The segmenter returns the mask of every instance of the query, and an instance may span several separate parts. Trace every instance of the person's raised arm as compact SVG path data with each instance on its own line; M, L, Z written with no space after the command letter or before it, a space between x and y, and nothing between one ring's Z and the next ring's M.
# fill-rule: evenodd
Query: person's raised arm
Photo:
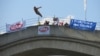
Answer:
M37 7L37 9L42 8L41 6L39 7Z

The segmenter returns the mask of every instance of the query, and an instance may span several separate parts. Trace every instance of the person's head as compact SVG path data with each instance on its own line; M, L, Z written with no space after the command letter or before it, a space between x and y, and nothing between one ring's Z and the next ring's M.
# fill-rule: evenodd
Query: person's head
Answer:
M36 6L33 7L36 8Z

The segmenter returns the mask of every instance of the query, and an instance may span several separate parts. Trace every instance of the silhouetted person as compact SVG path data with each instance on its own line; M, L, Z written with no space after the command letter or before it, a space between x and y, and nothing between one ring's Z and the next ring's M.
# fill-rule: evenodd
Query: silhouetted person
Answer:
M54 17L53 20L53 22L54 20L53 25L58 25L59 21L58 17Z
M44 25L49 25L49 21L45 21Z
M69 27L69 24L67 23L64 24L65 27Z
M42 14L37 10L42 7L38 7L34 6L34 10L36 14L42 17Z

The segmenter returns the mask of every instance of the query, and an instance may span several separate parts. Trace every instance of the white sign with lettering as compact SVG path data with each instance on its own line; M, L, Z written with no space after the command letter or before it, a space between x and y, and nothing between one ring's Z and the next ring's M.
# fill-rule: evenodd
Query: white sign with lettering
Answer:
M38 34L42 35L46 35L50 34L50 26L39 26L38 29Z

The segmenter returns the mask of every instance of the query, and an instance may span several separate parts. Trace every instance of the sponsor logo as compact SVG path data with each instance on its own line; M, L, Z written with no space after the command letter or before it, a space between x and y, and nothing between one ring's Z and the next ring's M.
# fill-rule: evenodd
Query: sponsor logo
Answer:
M10 30L14 31L15 30L19 29L23 27L23 23L19 22L15 24L10 26Z
M45 26L38 29L40 30L38 31L42 32L46 32L50 29L49 28Z

